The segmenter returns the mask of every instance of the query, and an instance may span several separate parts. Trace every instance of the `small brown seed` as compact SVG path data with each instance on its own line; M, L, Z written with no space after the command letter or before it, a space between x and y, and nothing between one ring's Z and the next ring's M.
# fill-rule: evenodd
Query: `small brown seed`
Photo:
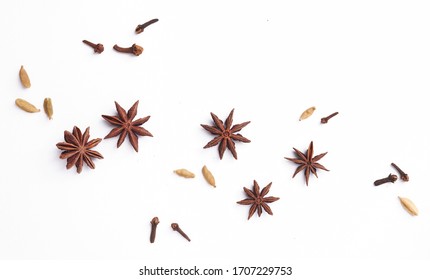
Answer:
M15 100L15 104L21 109L27 112L32 113L38 112L41 110L37 108L32 104L22 99L18 98Z
M179 170L174 170L175 173L180 176L186 178L193 178L195 177L194 173L191 172L186 169L177 169Z
M205 164L202 169L202 172L203 176L206 180L211 186L216 187L215 183L215 179L213 175L206 166Z
M417 216L418 214L418 210L414 203L409 199L407 198L402 197L398 197L402 205L406 211L410 214L414 216Z
M31 83L28 75L26 71L22 65L19 72L19 76L22 84L25 88L29 88L31 87Z
M53 115L53 109L52 102L51 98L45 98L44 101L43 105L44 109L45 112L49 119L51 120Z
M311 116L314 112L316 108L315 107L311 107L309 108L302 113L299 119L299 121L303 120Z

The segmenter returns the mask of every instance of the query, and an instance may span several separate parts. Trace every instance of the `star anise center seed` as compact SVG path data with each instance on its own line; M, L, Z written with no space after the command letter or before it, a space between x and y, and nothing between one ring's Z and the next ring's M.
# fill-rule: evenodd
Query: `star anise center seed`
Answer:
M224 132L223 130L222 136L225 138L230 138L231 136L231 131L229 130L225 130Z
M261 197L257 197L256 201L254 202L257 204L262 204L263 200Z

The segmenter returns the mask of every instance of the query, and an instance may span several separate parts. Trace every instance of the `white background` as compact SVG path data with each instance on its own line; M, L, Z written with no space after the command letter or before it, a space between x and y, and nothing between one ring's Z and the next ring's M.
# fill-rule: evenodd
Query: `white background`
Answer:
M426 1L122 1L121 1L1 1L0 28L2 39L0 58L1 169L0 174L0 259L76 260L149 259L160 262L193 259L215 260L226 259L257 262L264 259L344 259L413 260L430 258L430 212L428 106L430 63L430 4ZM127 110L136 100L140 100L137 117L152 116L144 126L155 136L139 138L139 152L135 153L127 139L118 150L115 139L104 139L95 149L103 154L104 160L95 160L96 170L85 168L81 174L66 169L55 143L63 141L63 130L91 127L91 138L103 138L113 128L101 118L102 114L115 115L115 100ZM223 160L219 160L217 148L202 149L212 137L199 124L211 124L210 111L224 120L235 107L234 123L252 121L241 133L253 142L247 144L237 143L238 161L227 150ZM272 181L271 195L281 198L270 205L275 215L247 218L248 207L235 204L245 197L242 187L251 187L254 179L263 187ZM304 151L313 140L315 153L329 152L320 162L331 171L318 171L319 178L311 177L307 188L302 173L292 178L296 166L283 158L293 156L293 146ZM54 119L49 121L44 113L28 114L14 106L15 98L24 98L41 108L44 97L51 97L54 105ZM395 172L390 162L395 162L409 174L411 181L373 187L373 181ZM129 46L135 42L146 50L138 57L114 52L112 45ZM420 216L412 217L401 207L397 196L405 196L414 201L420 211ZM199 170L206 163L217 179L217 188L213 189L203 179ZM31 89L23 89L17 73L23 64L32 82ZM156 215L160 220L156 242L149 244L150 221ZM105 44L105 51L98 55L82 43L83 39ZM175 175L172 170L184 167L196 173L196 178L188 180ZM138 35L134 33L135 26L153 18L160 20ZM193 241L188 242L171 229L171 222L177 222ZM299 115L310 106L318 108L309 119L299 122ZM336 111L340 113L327 124L320 125L320 118Z

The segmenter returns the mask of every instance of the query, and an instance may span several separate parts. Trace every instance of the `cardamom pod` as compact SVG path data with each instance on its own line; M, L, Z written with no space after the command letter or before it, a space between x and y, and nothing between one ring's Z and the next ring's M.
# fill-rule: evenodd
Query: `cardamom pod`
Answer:
M52 102L51 98L45 98L44 100L43 107L46 114L51 121L53 114L53 109Z
M15 100L15 104L21 109L27 112L33 113L38 112L41 110L37 108L32 104L22 99L18 98Z
M414 216L417 216L418 214L418 210L414 203L409 199L407 198L402 197L398 197L402 205L406 211L410 214Z
M303 120L311 116L314 112L316 108L315 107L311 107L309 108L302 113L299 119L299 121Z
M25 88L29 88L31 87L31 83L28 75L26 71L22 65L19 72L19 76L22 84Z
M177 169L179 170L174 170L175 173L180 176L186 178L193 178L195 177L194 173L191 172L186 169Z
M214 177L207 167L204 165L202 169L202 172L203 176L206 180L211 186L216 187L215 183L215 179Z

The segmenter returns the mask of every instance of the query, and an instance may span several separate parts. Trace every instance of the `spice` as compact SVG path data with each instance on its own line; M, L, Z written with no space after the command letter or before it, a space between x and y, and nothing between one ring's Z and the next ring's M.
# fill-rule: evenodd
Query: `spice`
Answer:
M191 241L189 237L183 232L177 223L172 223L171 226L173 230L178 232L180 234L186 239L189 241Z
M390 182L393 183L397 180L397 176L393 174L389 174L386 178L379 179L374 182L374 186L378 186L382 184Z
M96 53L100 54L104 51L104 47L103 44L97 43L99 44L95 44L89 41L85 40L82 41L82 42L87 45L93 48L95 54Z
M210 185L214 187L216 187L215 183L215 179L211 172L210 171L206 166L205 164L202 169L202 172L203 176L208 183Z
M407 198L402 197L398 197L402 205L406 211L410 214L414 216L417 216L418 214L418 210L414 203L409 199Z
M336 113L333 113L326 117L322 118L321 119L321 123L324 124L328 122L329 120L330 119L338 114L338 112L334 112Z
M98 138L88 141L90 136L89 131L89 126L85 131L83 135L78 127L74 126L72 133L68 131L64 131L64 138L65 142L61 142L56 144L57 148L64 151L60 154L60 159L66 159L67 163L66 168L69 169L75 165L77 169L77 173L81 173L84 163L92 169L94 169L95 165L92 160L92 158L103 159L103 156L98 152L91 149L97 146L103 139Z
M22 84L25 88L29 88L31 87L31 83L28 75L26 71L22 65L19 72L19 74L20 80Z
M248 216L248 220L253 216L256 211L259 217L261 216L263 208L268 214L273 215L272 211L268 204L279 200L279 198L271 196L270 197L266 197L270 190L272 183L270 183L260 191L260 188L257 182L254 180L253 190L248 189L244 187L243 189L246 194L249 198L236 202L241 205L251 205Z
M314 112L316 108L315 107L311 107L309 108L302 113L299 119L299 121L303 120L311 116Z
M137 113L137 109L139 101L136 101L132 107L127 112L115 101L116 108L118 115L114 116L102 115L103 118L111 124L118 127L111 130L109 134L105 136L105 139L108 138L119 136L117 144L118 149L124 141L127 135L131 144L137 153L138 151L138 136L148 136L152 137L153 135L148 131L141 126L149 120L150 116L147 116L133 121Z
M328 153L326 152L318 155L314 157L313 156L313 142L312 140L307 150L304 154L295 148L293 148L295 152L296 156L296 158L289 158L285 157L285 159L289 160L299 165L293 175L293 179L297 173L301 172L299 171L305 170L304 172L306 180L306 185L308 185L309 178L311 171L317 178L317 169L321 169L326 171L330 171L327 169L322 165L316 162L318 161Z
M142 54L144 49L141 46L134 44L130 47L129 48L125 48L119 47L119 46L115 44L113 48L117 51L123 53L130 53L135 55L136 56L140 56L138 55Z
M235 159L237 159L237 154L234 141L239 141L247 143L251 141L240 134L235 134L251 122L249 121L238 124L232 126L234 109L230 113L224 124L215 114L211 113L214 124L213 126L202 124L201 125L204 129L208 131L212 134L217 135L214 139L207 143L203 148L207 148L212 147L219 144L219 156L221 160L227 147L232 154Z
M409 181L409 177L408 174L407 174L398 167L395 163L391 163L391 164L397 171L400 174L400 178L401 180L406 182Z
M156 235L156 230L158 223L159 225L159 221L158 217L155 217L150 221L151 225L151 230L150 239L150 243L154 243Z
M180 176L186 178L193 178L195 177L194 173L191 172L186 169L177 169L179 170L174 170L175 173Z
M137 26L135 30L136 34L139 34L143 32L145 28L152 24L157 22L159 20L157 19L152 19L145 23Z
M43 105L44 109L45 112L49 119L51 120L53 115L53 109L52 102L51 98L45 98L44 101Z
M32 104L22 99L18 98L15 100L15 104L21 109L27 112L31 113L40 112L40 109L37 108Z

